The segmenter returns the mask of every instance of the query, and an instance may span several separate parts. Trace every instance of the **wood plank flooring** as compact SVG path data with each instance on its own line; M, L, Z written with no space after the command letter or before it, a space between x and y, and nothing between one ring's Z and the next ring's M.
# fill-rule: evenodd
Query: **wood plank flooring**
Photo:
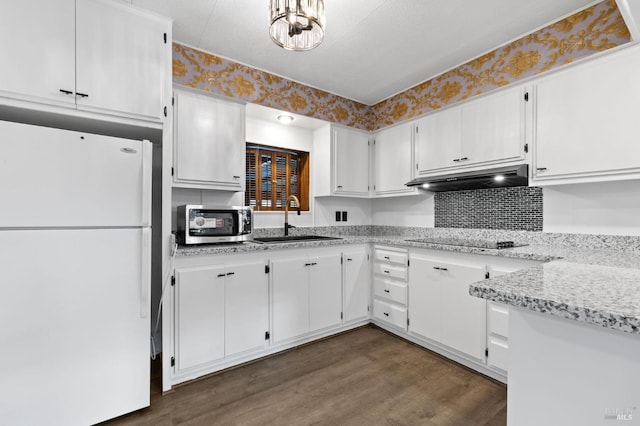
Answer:
M151 407L105 423L110 426L127 425L334 425L506 425L506 386L498 383L429 351L405 341L374 326L366 326L321 341L315 342L257 362L176 387L174 391L163 396L158 372L152 376Z

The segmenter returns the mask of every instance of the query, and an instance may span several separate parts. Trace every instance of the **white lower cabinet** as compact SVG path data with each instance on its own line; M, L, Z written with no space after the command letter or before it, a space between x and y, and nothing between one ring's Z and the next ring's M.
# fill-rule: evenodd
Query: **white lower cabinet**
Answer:
M175 358L177 370L182 370L224 358L224 264L219 266L176 269L175 278L176 351Z
M351 248L345 249L342 254L343 268L343 277L344 305L343 309L345 322L360 320L369 318L370 286L370 272L369 251L365 246Z
M508 333L508 326L509 310L508 306L499 303L491 302L487 302L487 346L488 350L487 357L487 366L504 372L508 371L509 350Z
M342 308L342 282L341 251L315 255L311 252L294 257L280 258L271 260L272 280L272 321L273 333L272 338L274 342L283 342L317 330L341 324Z
M428 338L473 358L484 361L486 345L486 302L482 299L476 298L469 295L468 287L471 283L485 279L486 267L479 264L458 264L412 252L410 256L409 305L410 323L409 332Z
M263 260L237 264L185 267L175 268L174 312L175 318L175 362L177 372L214 362L254 349L265 348L265 333L269 331L268 316L268 283Z

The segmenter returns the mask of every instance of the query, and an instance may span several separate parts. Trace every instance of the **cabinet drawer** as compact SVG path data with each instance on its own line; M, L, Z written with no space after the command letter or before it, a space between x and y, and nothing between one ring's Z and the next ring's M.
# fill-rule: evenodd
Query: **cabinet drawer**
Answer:
M508 353L509 351L508 342L506 339L496 336L489 335L487 344L488 350L487 366L491 367L496 368L506 371L508 370Z
M374 272L377 274L388 277L399 279L405 281L407 280L407 267L402 267L394 266L387 264L376 263L374 266Z
M374 300L374 317L380 320L406 331L407 327L407 308L398 306L379 300Z
M388 299L401 304L406 305L407 301L407 286L404 284L380 277L376 277L374 281L374 290L375 296L383 298Z
M490 302L487 304L488 328L488 333L506 338L508 337L508 325L509 309L506 305Z
M398 264L405 266L407 266L408 256L408 252L398 252L389 250L379 249L376 248L374 254L375 260L380 262Z

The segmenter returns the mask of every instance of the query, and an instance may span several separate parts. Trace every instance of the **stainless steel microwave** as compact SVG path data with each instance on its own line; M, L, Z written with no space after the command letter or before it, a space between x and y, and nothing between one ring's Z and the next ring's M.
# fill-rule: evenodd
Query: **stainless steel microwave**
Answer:
M179 244L201 244L248 241L253 239L253 212L251 207L229 207L194 205L182 205L177 207L177 233L176 238Z

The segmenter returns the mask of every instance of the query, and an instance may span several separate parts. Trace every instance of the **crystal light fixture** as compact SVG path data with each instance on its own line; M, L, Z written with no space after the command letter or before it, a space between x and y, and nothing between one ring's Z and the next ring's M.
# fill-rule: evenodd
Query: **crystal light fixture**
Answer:
M324 0L270 0L270 11L271 21L269 30L271 38L276 44L285 49L295 51L303 51L312 49L319 45L323 40L325 23L324 4Z

